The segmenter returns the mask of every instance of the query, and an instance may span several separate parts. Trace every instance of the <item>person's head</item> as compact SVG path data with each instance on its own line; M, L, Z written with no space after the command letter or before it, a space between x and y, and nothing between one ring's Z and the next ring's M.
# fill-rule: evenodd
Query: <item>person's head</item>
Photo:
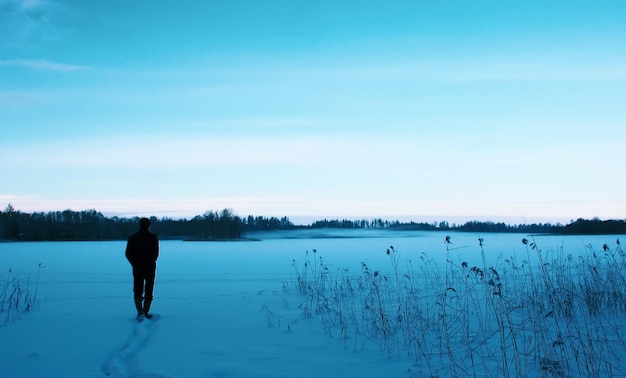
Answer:
M150 227L151 223L149 219L147 218L141 218L139 223L141 231L142 230L148 230Z

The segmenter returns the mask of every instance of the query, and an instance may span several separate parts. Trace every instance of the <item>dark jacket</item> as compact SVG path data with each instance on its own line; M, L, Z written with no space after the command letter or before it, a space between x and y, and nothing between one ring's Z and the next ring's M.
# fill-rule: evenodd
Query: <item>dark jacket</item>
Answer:
M159 242L157 236L146 229L143 229L138 232L131 235L128 239L126 250L126 257L132 266L134 270L148 271L156 269L156 264L159 254Z

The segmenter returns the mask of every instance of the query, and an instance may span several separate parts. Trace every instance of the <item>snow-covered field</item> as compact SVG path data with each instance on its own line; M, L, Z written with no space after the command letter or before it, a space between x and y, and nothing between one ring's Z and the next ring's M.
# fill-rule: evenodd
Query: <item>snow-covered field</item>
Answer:
M0 243L0 301L5 297L0 319L0 377L309 377L411 377L450 376L568 376L585 371L600 376L625 376L626 362L620 361L626 348L626 319L626 308L620 308L624 287L612 291L613 306L605 296L598 296L598 314L573 313L595 323L584 327L561 313L561 294L546 296L541 312L520 313L534 287L545 287L560 293L569 287L560 269L560 282L540 284L542 267L550 267L560 260L575 277L574 287L588 279L573 267L576 263L591 274L605 262L609 270L600 270L599 285L625 283L623 270L611 269L625 263L614 236L541 236L534 239L524 235L320 230L313 232L253 234L261 241L221 242L162 241L153 306L154 319L138 324L134 317L131 269L124 257L125 242ZM16 287L31 296L32 311L11 311L9 298ZM544 348L578 348L571 340L578 340L597 365L570 352L551 354ZM501 274L495 282L482 282L472 268L494 266ZM521 243L524 236L542 250L542 261L534 249ZM537 327L554 324L555 329L541 329L546 339L539 344ZM406 327L412 315L423 326ZM399 307L394 320L388 307ZM585 298L570 298L573 304L585 302ZM497 277L480 268L489 279ZM443 243L447 234L453 244ZM482 249L477 238L484 238Z

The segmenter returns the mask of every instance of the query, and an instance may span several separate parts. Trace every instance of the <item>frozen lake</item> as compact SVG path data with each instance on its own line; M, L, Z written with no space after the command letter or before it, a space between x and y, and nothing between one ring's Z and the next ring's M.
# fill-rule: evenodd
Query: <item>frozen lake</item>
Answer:
M527 259L527 248L522 243L522 238L532 239L526 234L487 234L432 232L401 232L382 230L323 230L316 230L251 233L246 235L259 241L197 242L161 241L161 253L158 265L158 279L162 283L170 279L205 280L223 282L255 281L280 282L293 274L292 261L302 262L306 252L316 250L318 255L323 257L328 265L340 269L349 268L358 270L362 261L374 268L384 270L390 267L386 250L392 245L398 252L401 265L406 260L416 261L424 253L439 266L444 267L446 252L445 237L450 235L449 257L458 262L467 261L469 265L481 265L481 248L477 238L484 238L483 246L488 265L496 265L501 257L515 256L519 259ZM40 262L43 266L41 278L43 283L50 279L56 283L61 276L68 282L106 282L127 281L130 267L124 257L125 241L101 242L40 242L0 243L0 269L10 269L19 274L34 274ZM562 254L582 255L590 250L601 251L604 243L613 248L617 239L626 239L623 235L596 235L574 236L550 235L546 236L535 236L534 240L546 259ZM531 262L536 254L530 253Z
M373 271L390 272L393 266L386 252L392 245L397 252L398 270L419 269L426 256L430 270L445 269L446 247L451 263L482 266L481 248L477 239L483 238L483 249L487 266L499 266L505 260L528 261L536 265L536 253L522 243L523 238L536 242L545 261L602 252L604 244L615 250L617 239L626 240L623 235L575 236L537 236L533 238L523 234L485 234L430 232L399 232L383 230L308 230L248 234L257 241L203 242L161 241L153 308L159 319L152 328L138 329L133 324L132 284L131 269L124 256L125 242L60 242L0 243L0 280L6 281L6 276L17 277L32 288L38 280L36 310L0 326L0 337L10 348L0 355L0 377L70 376L95 377L105 372L118 377L217 377L428 376L437 372L442 376L455 376L445 359L433 359L427 367L402 356L392 358L365 337L351 343L328 336L318 319L301 319L301 299L284 291L284 283L295 281L294 262L300 269L307 258L313 261L321 257L329 271L360 275L363 262ZM503 358L484 351L475 355L485 360L473 368L481 376L499 376ZM514 369L532 375L540 370L539 365L530 363ZM450 235L451 245L443 242Z
M535 261L537 255L532 251L529 256L521 240L530 236L522 234L486 234L431 232L399 232L384 230L314 230L254 233L246 235L259 241L197 242L161 241L161 253L158 263L155 300L185 296L224 295L247 291L279 289L284 281L294 279L293 260L299 265L303 263L307 252L317 251L331 271L348 269L357 275L363 261L373 270L387 271L392 268L386 251L391 245L398 251L399 269L406 268L408 262L418 266L421 256L427 256L434 266L444 269L446 252L445 237L450 235L449 259L459 264L464 261L470 266L482 266L481 251L478 238L484 238L483 245L487 266L497 266L504 259L515 256L518 261L526 260ZM41 263L39 297L50 301L83 297L87 287L92 296L108 298L129 298L131 274L130 267L124 256L125 241L101 242L50 242L0 243L0 272L11 270L14 274L23 277L34 276ZM569 254L576 256L585 254L591 250L600 251L605 243L613 248L620 235L568 236L534 236L546 261ZM185 292L181 293L179 284L186 284Z

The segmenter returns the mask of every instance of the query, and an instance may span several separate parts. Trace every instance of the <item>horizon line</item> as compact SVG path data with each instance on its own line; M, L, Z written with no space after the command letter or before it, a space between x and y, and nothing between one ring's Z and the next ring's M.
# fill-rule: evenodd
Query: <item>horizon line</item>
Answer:
M233 209L209 210L193 215L185 215L171 216L166 214L170 212L151 212L145 211L135 212L101 211L95 208L76 210L69 208L62 210L47 210L33 211L29 213L44 212L61 212L68 211L77 212L93 210L108 218L114 217L129 218L153 217L157 219L187 220L211 212L219 213L223 210L230 210L233 215L243 219L249 216L280 219L285 217L295 226L308 226L318 221L349 220L347 221L374 220L423 223L430 224L447 223L451 226L462 224L474 221L483 222L503 223L509 225L550 224L557 225L568 224L580 219L605 221L610 220L622 220L626 218L603 218L595 216L590 218L580 217L573 218L565 217L556 217L497 215L376 215L282 215L257 215L251 214L239 215ZM13 209L18 212L25 212L18 209Z

